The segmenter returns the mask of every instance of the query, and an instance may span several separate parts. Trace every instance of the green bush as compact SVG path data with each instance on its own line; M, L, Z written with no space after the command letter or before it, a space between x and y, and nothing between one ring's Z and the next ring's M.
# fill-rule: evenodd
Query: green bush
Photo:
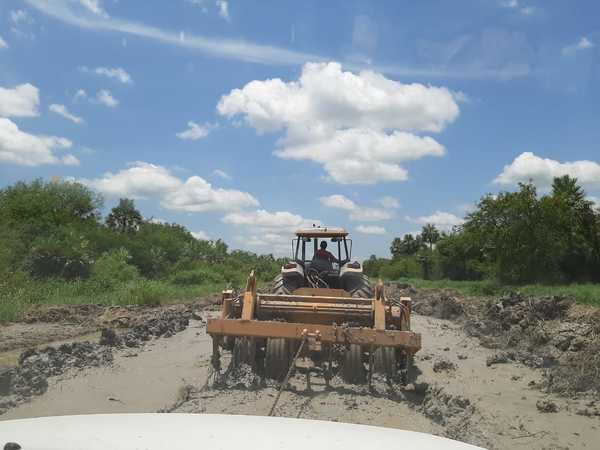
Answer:
M413 258L407 257L405 258L399 258L391 261L387 264L380 267L378 275L382 278L390 280L397 280L403 278L413 278L422 276L422 269L418 262Z
M167 298L169 293L167 287L162 283L158 281L146 280L142 279L135 283L129 291L128 295L131 304L149 306L159 306L162 300Z
M137 268L129 264L131 257L126 249L120 248L105 253L96 260L91 269L91 274L90 281L101 287L108 288L112 288L119 284L128 282L137 279L139 275Z

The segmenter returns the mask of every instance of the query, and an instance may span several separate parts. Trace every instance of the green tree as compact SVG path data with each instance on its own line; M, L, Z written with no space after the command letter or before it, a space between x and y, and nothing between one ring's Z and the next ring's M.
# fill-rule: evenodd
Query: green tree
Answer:
M121 198L118 205L112 209L106 220L106 225L111 229L122 233L127 232L129 233L138 231L139 227L143 220L141 213L135 208L135 204L133 200L126 198Z
M557 216L551 201L538 201L536 187L530 183L520 184L518 192L502 192L496 196L488 195L479 202L478 209L469 215L463 229L478 239L482 246L483 257L488 259L493 264L496 275L504 282L518 284L530 282L539 282L557 279L559 274L559 263L562 243L556 227Z
M578 185L576 178L567 175L553 179L551 197L546 201L551 201L557 217L558 230L564 247L561 259L561 269L565 274L569 281L580 281L594 277L600 267L600 246L597 222L597 215L594 211L592 202L586 200L586 194L582 187Z
M103 206L103 198L83 185L78 183L61 181L46 182L38 179L29 183L19 182L0 191L0 222L4 223L9 226L18 228L31 238L44 234L52 233L56 228L68 225L77 225L96 224L100 217L99 209Z
M423 241L420 235L418 235L415 237L411 234L406 234L402 239L396 238L393 240L390 249L390 251L395 259L403 256L407 256L414 255L423 247Z
M421 233L421 237L423 242L429 244L430 250L433 250L433 246L439 241L440 237L440 233L438 229L432 224L427 224L423 226Z
M4 260L10 260L17 267L23 267L36 277L62 277L71 279L86 276L93 256L88 236L91 231L99 227L100 209L102 205L102 198L81 184L72 182L58 181L46 182L39 179L31 182L20 182L0 190L0 229L7 228L11 230L11 238L19 241L5 244Z

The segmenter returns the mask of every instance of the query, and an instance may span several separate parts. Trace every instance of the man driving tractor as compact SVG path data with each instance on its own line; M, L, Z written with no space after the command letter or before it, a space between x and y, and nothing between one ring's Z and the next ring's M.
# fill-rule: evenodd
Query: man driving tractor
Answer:
M327 250L326 251L327 246L327 242L325 241L321 241L320 245L320 249L315 253L315 258L321 259L330 262L339 263L339 260L331 253Z

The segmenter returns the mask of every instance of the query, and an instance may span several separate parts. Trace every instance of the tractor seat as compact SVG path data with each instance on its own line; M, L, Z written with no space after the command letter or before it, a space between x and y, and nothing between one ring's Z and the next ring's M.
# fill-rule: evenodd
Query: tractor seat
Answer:
M315 270L319 272L320 273L326 272L328 273L333 271L333 266L331 262L327 260L315 257L311 260L310 268Z

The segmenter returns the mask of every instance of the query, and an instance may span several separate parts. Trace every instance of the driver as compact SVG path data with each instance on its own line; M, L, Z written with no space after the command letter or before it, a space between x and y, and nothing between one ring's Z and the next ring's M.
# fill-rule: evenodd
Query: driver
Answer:
M319 259L325 260L330 262L339 263L339 261L333 254L326 250L327 246L327 242L325 241L321 241L320 245L320 249L315 253L315 257Z

